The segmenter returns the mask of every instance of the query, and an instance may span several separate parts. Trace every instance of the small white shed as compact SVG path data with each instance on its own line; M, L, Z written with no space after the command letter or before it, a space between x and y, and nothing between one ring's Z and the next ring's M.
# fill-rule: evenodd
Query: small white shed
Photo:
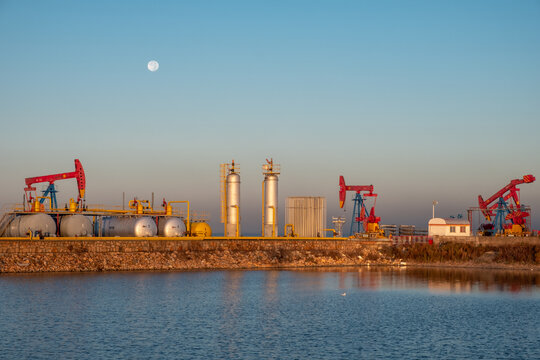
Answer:
M428 235L431 236L435 235L446 236L470 236L471 232L470 229L470 225L469 221L464 219L446 218L433 218L429 220L428 227Z

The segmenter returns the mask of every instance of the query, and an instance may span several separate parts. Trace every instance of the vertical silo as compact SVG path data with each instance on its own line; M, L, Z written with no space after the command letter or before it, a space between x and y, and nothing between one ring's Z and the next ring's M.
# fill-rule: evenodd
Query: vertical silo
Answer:
M231 164L226 164L228 173L225 180L225 205L223 210L226 214L223 217L226 222L225 231L225 236L234 237L240 236L240 176L233 160Z
M278 236L278 185L279 165L274 165L272 160L266 160L267 164L262 165L264 178L263 185L263 208L262 210L263 236L267 237Z

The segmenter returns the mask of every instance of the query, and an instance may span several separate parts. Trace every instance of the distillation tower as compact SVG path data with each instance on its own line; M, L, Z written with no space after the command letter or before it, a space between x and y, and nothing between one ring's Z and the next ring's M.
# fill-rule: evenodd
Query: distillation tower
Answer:
M273 159L266 159L266 163L262 167L264 178L262 186L262 236L267 237L274 237L278 236L278 176L280 173L280 165L273 163Z
M239 166L233 161L229 164L221 164L221 222L224 223L224 236L231 237L240 237L240 183Z

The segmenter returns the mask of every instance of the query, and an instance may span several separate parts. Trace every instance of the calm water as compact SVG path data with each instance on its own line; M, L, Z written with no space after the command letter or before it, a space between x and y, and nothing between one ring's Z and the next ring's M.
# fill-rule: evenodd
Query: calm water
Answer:
M0 359L100 359L111 358L134 359L160 358L177 359L340 359L374 358L419 359L447 358L454 359L540 359L540 275L526 272L424 270L342 268L304 271L233 271L35 275L0 275Z

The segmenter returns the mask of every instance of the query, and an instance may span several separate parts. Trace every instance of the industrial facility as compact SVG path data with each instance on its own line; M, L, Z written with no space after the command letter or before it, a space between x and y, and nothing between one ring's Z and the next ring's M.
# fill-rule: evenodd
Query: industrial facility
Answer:
M169 201L163 199L162 210L153 209L153 201L134 198L129 201L126 210L87 207L85 197L86 179L83 167L79 160L75 159L75 171L26 178L22 205L5 213L0 220L0 236L7 237L162 237L212 237L212 230L204 217L193 217L189 200ZM221 221L224 225L224 237L238 238L242 236L241 225L241 195L240 165L233 160L229 163L220 164ZM278 177L280 173L280 165L274 163L273 159L267 160L262 166L263 177L261 195L262 199L261 220L261 237L280 237L278 219ZM70 199L69 204L62 208L58 206L56 182L71 179L76 181L78 190L77 199ZM37 190L33 185L46 183L47 187L41 194L37 194ZM299 236L294 231L294 224L288 224L293 230L289 236ZM186 211L172 206L177 204L185 205ZM304 234L315 233L311 231Z
M375 210L376 200L378 195L374 193L374 189L373 185L346 185L343 175L339 177L339 195L340 209L344 206L347 192L351 191L355 193L353 200L354 205L351 222L350 233L351 236L356 235L379 238L384 236L384 232L379 228L380 217L375 216ZM373 204L368 211L367 199L373 199Z
M529 235L531 231L530 216L531 211L530 207L522 204L520 198L518 185L532 183L536 180L534 176L529 174L520 179L511 180L510 183L494 193L494 194L485 201L481 195L478 196L478 207L473 207L468 210L468 218L470 223L478 224L479 234L486 236L498 235L517 236Z
M128 202L127 209L94 208L87 206L85 197L86 179L83 167L79 159L74 159L75 171L26 178L22 204L7 212L0 219L0 237L80 237L164 237L168 238L187 237L207 238L212 236L212 230L205 217L195 215L188 200L163 201L159 210L154 208L153 194L152 201L134 198ZM333 228L329 229L326 224L327 218L326 197L287 197L285 207L285 224L279 225L278 181L281 173L279 164L275 164L273 159L266 159L262 167L261 206L261 238L308 238L341 237L345 218L332 217ZM479 207L468 209L468 220L434 218L429 221L429 233L425 230L425 235L443 235L470 236L476 230L482 236L527 236L531 234L530 221L530 207L521 203L518 185L532 183L536 178L532 175L526 175L521 179L513 180L486 200L478 196ZM353 211L349 226L349 238L385 239L394 235L418 235L414 228L401 225L397 234L397 225L380 225L381 218L375 214L377 196L372 185L347 185L343 176L339 176L338 192L340 209L344 207L348 192L352 192ZM221 218L225 238L242 238L240 165L233 160L220 166ZM78 192L76 200L72 199L62 208L58 206L56 181L76 180ZM36 184L47 184L41 194L37 193Z
M89 208L85 201L86 179L84 170L80 161L75 159L75 171L34 177L26 178L22 206L4 214L0 220L0 236L9 237L150 237L158 236L169 237L196 236L211 236L210 226L201 218L195 219L190 216L190 206L188 200L176 201L168 201L164 199L162 204L163 210L154 210L150 201L135 199L128 202L128 209L119 210L115 209ZM62 208L58 207L56 181L76 179L78 189L77 200L70 199L69 204ZM49 183L41 195L37 195L34 185L41 183ZM187 210L183 211L172 206L176 204L183 204L187 205Z

